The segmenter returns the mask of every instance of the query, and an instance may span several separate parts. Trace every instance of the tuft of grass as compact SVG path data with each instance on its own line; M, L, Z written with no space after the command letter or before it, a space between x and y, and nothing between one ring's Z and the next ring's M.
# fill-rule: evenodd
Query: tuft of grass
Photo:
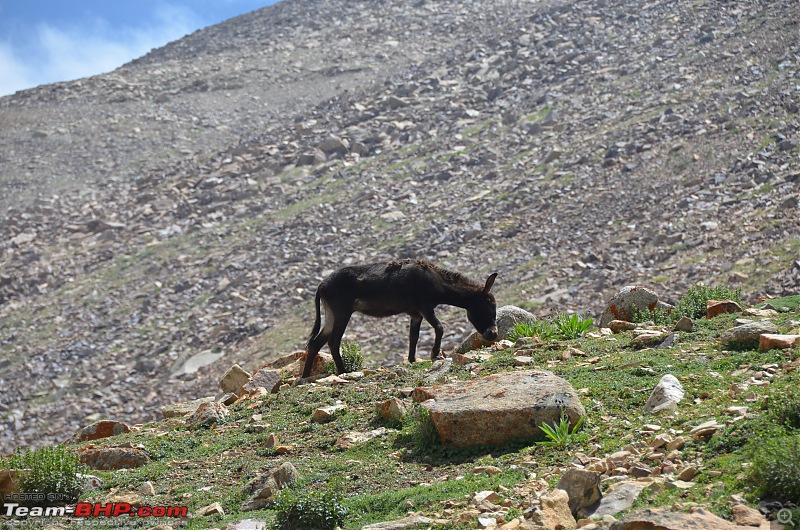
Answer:
M345 370L345 373L349 373L361 370L364 363L364 358L360 347L355 342L343 342L340 348L340 352L343 362ZM334 361L330 361L324 365L323 370L329 373L336 373L336 367Z
M334 530L338 527L344 527L345 522L348 515L348 510L342 502L343 498L336 484L330 484L327 488L319 490L301 490L297 488L287 488L281 491L276 498L275 509L276 515L275 528L279 530Z
M47 502L48 498L68 503L76 502L83 489L83 482L79 475L85 470L78 457L74 452L61 446L41 447L33 451L17 450L6 462L7 468L20 470L16 480L21 491L30 494L38 494L43 496L43 501L30 501L34 503Z
M558 449L565 449L580 438L577 432L584 424L585 416L578 421L574 428L571 428L570 418L566 414L562 412L560 420L558 424L550 425L543 423L540 428L548 440L537 442L538 445L548 446Z
M794 388L787 388L783 394L770 396L767 406L770 414L778 424L790 429L800 429L800 389Z
M441 446L441 439L428 409L420 404L414 404L408 412L405 418L403 428L403 437L408 439L412 442L415 452L422 453Z
M537 337L541 340L545 341L554 339L556 337L558 330L552 322L548 320L537 320L533 322L520 322L515 324L514 328L508 335L509 340L514 341L528 337Z
M581 316L577 314L569 315L565 313L559 313L556 317L554 323L561 337L568 340L576 339L582 336L593 328L594 319L587 316Z

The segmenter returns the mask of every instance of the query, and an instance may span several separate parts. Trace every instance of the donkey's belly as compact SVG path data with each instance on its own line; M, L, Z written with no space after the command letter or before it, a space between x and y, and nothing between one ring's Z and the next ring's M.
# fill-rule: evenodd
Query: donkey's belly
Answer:
M369 316L381 318L406 313L410 310L402 304L388 302L383 300L363 299L355 299L353 306L354 310Z

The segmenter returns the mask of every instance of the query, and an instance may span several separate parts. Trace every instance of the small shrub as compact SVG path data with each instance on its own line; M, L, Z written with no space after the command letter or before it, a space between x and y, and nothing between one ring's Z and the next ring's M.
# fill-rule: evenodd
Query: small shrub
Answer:
M794 388L787 388L783 394L770 396L767 407L770 413L779 424L791 429L800 429L800 389Z
M325 490L301 490L297 488L286 488L278 494L274 508L276 513L276 528L280 530L334 530L338 527L343 527L349 510L342 504L342 497L338 490L335 486L330 485Z
M668 325L677 321L680 318L675 311L671 312L661 308L657 308L653 310L641 311L636 311L633 315L631 320L635 323L652 322L657 325Z
M555 325L558 330L561 337L568 340L579 338L591 329L594 319L590 317L583 317L577 314L571 315L564 313L559 313L555 319Z
M83 482L79 475L85 469L75 453L61 446L52 446L30 451L19 450L10 457L7 462L7 469L25 470L17 475L17 481L20 491L29 494L42 494L45 499L50 498L68 503L75 502L83 489Z
M774 497L780 499L800 503L800 436L784 436L770 439L760 444L753 458L751 475L754 483L760 490L762 496Z
M741 294L741 289L732 289L726 286L710 287L700 284L689 287L688 291L678 301L675 307L671 313L671 317L676 320L683 316L686 316L693 319L701 318L706 315L708 300L732 300L740 304L744 303Z
M514 328L508 335L509 340L514 341L527 337L537 337L544 341L551 340L556 337L558 330L554 324L548 320L537 320L531 323L527 322L520 322L515 324Z
M359 346L353 342L343 342L340 348L340 352L346 373L358 371L363 367L364 361L363 355ZM336 367L334 361L330 361L324 365L323 370L329 373L336 373Z
M585 417L582 417L577 423L574 428L571 429L570 419L566 414L562 412L560 420L558 424L548 425L543 423L540 428L549 440L537 442L540 445L552 447L559 449L563 449L567 447L578 440L579 436L577 432L583 425Z
M437 446L441 445L441 440L432 418L429 410L425 407L419 404L414 404L406 415L404 422L403 434L409 438L417 451L430 449Z

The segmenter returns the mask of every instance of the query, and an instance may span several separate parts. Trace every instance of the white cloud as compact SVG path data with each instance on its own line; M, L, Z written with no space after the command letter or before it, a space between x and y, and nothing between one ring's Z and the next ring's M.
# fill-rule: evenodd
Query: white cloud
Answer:
M155 12L145 26L114 28L102 19L87 21L79 26L73 25L65 27L48 24L41 24L29 29L30 40L26 46L14 46L9 42L0 42L0 96L41 84L70 80L111 71L129 61L145 54L152 49L184 36L201 26L200 18L190 9L164 6Z

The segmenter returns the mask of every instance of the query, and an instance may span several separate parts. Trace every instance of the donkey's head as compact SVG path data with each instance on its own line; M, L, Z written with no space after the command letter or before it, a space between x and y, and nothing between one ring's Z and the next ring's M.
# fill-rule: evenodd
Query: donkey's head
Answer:
M487 342L497 340L496 302L493 295L490 291L497 276L497 273L493 273L487 280L482 290L476 292L471 302L467 308L467 315L468 319Z

